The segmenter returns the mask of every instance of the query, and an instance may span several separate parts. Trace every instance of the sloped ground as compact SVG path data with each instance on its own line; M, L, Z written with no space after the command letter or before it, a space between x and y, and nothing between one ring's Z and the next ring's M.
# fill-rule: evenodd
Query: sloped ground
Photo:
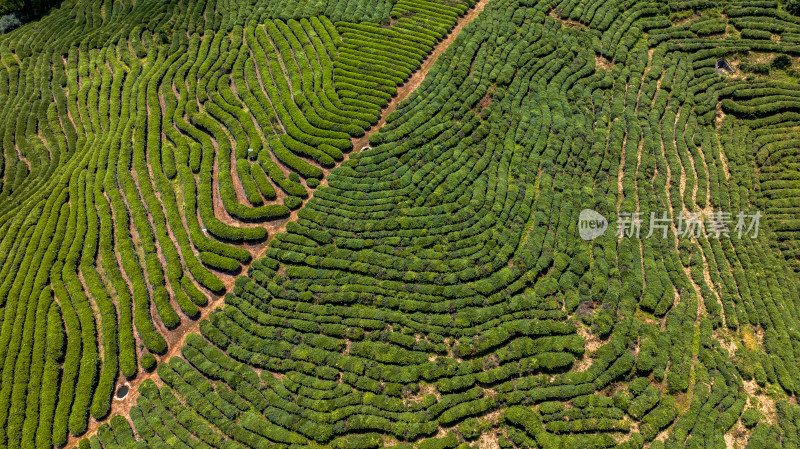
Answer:
M265 229L260 221L271 220L270 243L217 309L202 313L198 332L170 341L181 353L163 358L156 375L140 383L131 412L102 424L83 447L256 447L296 445L369 448L384 445L511 447L797 447L797 282L793 249L795 87L798 20L766 3L563 3L492 0L466 15L474 20L458 32L410 96L380 122L381 130L363 138L402 83L416 85L411 73L466 9L399 2L382 23L259 20L240 28L215 22L217 7L185 15L225 29L220 38L195 38L198 57L147 50L148 33L126 43L140 62L117 47L120 63L82 65L78 48L75 72L67 72L64 97L86 99L48 108L48 125L90 124L99 93L112 90L119 73L142 71L144 108L134 108L148 137L137 162L136 153L121 160L143 198L149 228L160 228L154 209L170 213L154 167L161 167L178 200L210 198L213 215L242 235ZM92 345L81 345L68 326L104 304L99 294L71 316L63 301L79 291L115 291L113 273L92 250L93 208L78 207L108 194L114 224L130 209L133 226L114 228L146 267L171 267L163 242L180 239L167 217L167 237L148 237L131 195L73 187L92 184L93 170L79 171L47 204L63 213L51 219L59 253L48 282L7 275L36 256L10 250L3 265L8 295L42 290L35 307L7 306L2 336L10 342L1 393L27 406L28 414L10 413L6 437L10 447L36 433L16 433L20 421L39 431L47 447L47 420L73 414L70 431L82 433L80 400L53 412L8 377L45 352L41 392L75 372L75 355L92 362ZM284 218L259 216L246 185L246 163L262 203L280 207L291 192L268 173L271 161L284 173L299 173L304 193L319 169L325 180L279 232ZM21 121L7 136L8 173L14 173L10 195L27 189L38 159L58 155L44 130L41 145L27 142ZM729 236L680 235L679 217L696 211L732 213ZM605 235L588 243L578 237L578 215L583 208L597 210L612 223ZM37 237L35 213L7 223L15 233L1 244L24 248ZM170 124L190 141L184 158L175 134L175 175L150 149L168 147ZM639 239L615 236L617 212L641 213L645 223ZM759 236L736 235L736 214L763 212ZM672 218L666 238L646 237L650 212ZM15 350L16 337L35 330L48 334L29 352ZM67 296L56 294L60 308L49 304L54 272L67 279ZM371 144L328 173L348 143ZM220 251L259 253L265 241L263 237ZM735 63L735 76L719 76L713 65L720 55ZM277 196L269 201L252 170L260 166ZM22 43L4 57L7 66L28 56ZM221 63L187 63L216 51L229 57ZM162 303L155 326L164 335L181 335L160 327L168 315ZM61 362L61 319L67 324L66 358ZM97 353L106 369L108 342L101 336ZM148 200L144 173L154 180L156 201ZM114 137L107 152L98 147L96 161L113 159ZM330 134L303 131L301 116ZM192 153L199 144L201 157L194 175ZM144 286L157 306L157 283ZM265 98L246 99L257 83ZM771 63L780 54L789 54L789 65ZM168 297L177 302L174 285L164 282ZM149 125L160 108L169 119ZM322 127L349 113L355 120ZM257 157L236 154L256 145ZM132 286L130 264L120 274ZM113 195L121 195L125 206L116 210ZM94 265L102 284L92 288ZM175 223L189 223L185 211Z
M158 4L67 2L40 21L3 36L5 150L2 158L0 292L7 318L2 329L4 367L0 419L8 425L0 440L12 447L64 445L70 437L94 430L99 422L131 401L111 401L117 384L138 385L155 360L169 357L231 286L234 279L266 245L267 239L291 218L327 172L352 149L352 137L364 136L396 93L396 86L405 82L469 7L458 2L446 5L402 1L389 8L377 1L371 19L391 26L359 21L367 18L342 2L343 9L294 4L297 11L329 14L337 23L324 16L284 20L256 5L223 2ZM387 56L396 40L405 42L393 61Z

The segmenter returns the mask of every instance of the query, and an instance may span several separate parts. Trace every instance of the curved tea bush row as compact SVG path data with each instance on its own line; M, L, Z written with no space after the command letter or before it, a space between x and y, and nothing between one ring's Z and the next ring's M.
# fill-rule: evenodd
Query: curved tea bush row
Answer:
M284 234L277 235L219 308L203 319L176 356L156 368L161 383L143 381L129 420L113 416L81 447L256 447L302 445L374 447L390 443L446 449L495 437L501 447L724 447L726 434L741 434L752 447L797 446L797 304L794 173L795 88L772 78L791 75L799 21L770 2L572 2L493 0L438 61L418 88L369 139L373 147L334 169L321 189L318 181L378 119L378 113L471 4L458 2L276 2L93 3L68 1L41 21L0 37L0 113L3 144L0 198L0 361L0 446L59 447L108 414L118 375L133 376L169 349L162 333L198 317L209 296L227 291L216 271L236 272L253 257L244 247L269 238L262 223L286 216L317 189ZM681 237L670 227L663 238L616 238L616 211L664 214L675 220L685 211L756 211L767 213L759 237ZM587 243L576 231L583 208L601 212L612 225L605 235ZM770 53L770 64L738 62L745 52ZM733 75L719 74L713 65L724 56L740 69ZM765 403L768 416L754 427L750 411Z
M401 0L393 6L391 15L396 21L390 29L371 23L352 23L336 22L336 29L328 29L331 37L338 45L338 54L333 61L336 88L343 104L352 108L382 108L396 92L396 86L406 81L439 40L454 26L457 18L475 3L473 2L456 3L444 5L437 1L421 0Z
M670 227L663 238L616 238L614 214L618 211L665 214L676 222L682 211L711 210L749 213L794 184L785 177L792 154L793 87L772 81L740 80L715 72L715 60L744 50L795 52L792 44L727 35L750 17L788 18L769 1L753 10L739 3L726 4L722 18L711 2L634 2L624 8L609 2L523 2L494 0L439 59L420 86L369 139L373 147L334 169L313 197L237 283L222 308L211 313L173 359L157 368L163 387L147 381L130 416L140 444L197 447L259 447L308 444L335 447L379 447L398 440L401 447L462 448L495 437L500 447L582 448L587 447L725 447L725 434L742 435L752 448L796 444L798 376L794 373L797 330L796 274L786 262L785 232L791 229L791 202L773 202L771 213L787 207L782 227L762 221L761 235L738 238L731 222L731 238L682 238ZM461 9L398 1L392 26L320 21L313 31L341 49L332 61L340 110L378 110L442 35L435 30ZM278 162L336 159L336 145L315 147L288 130L259 149L257 166L272 177ZM590 242L579 239L577 224L581 209L594 209L609 218L609 232ZM287 39L264 54L298 56L306 38L296 32L305 22L272 23ZM304 69L287 68L265 56L272 74L285 72L292 85L308 85ZM127 422L112 423L91 442L110 448L121 444L102 435L127 434ZM770 421L754 425L751 410L768 400L776 404ZM673 27L673 17L689 12L689 21ZM298 170L307 182L316 177ZM414 29L399 26L416 20Z
M269 238L263 223L289 217L319 184L326 169L336 166L352 148L351 138L361 136L378 120L380 107L347 104L335 81L334 60L339 57L341 39L331 19L350 23L389 22L392 4L378 2L275 4L219 1L144 5L139 2L96 3L68 0L39 21L0 37L0 53L5 63L0 71L0 129L4 148L0 155L0 299L2 310L0 364L0 444L4 447L60 447L90 429L91 421L107 419L120 375L132 380L139 376L139 366L152 371L156 357L169 351L167 333L191 325L212 296L227 292L218 272L237 273L252 260L251 248ZM420 49L426 53L453 25L465 7L449 5L444 20L430 7L414 9L417 19L442 21ZM105 445L116 438L104 428L98 434ZM250 418L248 426L261 430L261 423ZM367 70L378 77L382 65ZM46 334L52 326L54 348ZM405 67L413 72L421 60ZM407 45L395 42L398 52Z
M237 284L222 309L211 313L177 356L158 369L165 386L146 384L131 417L138 436L150 445L179 440L188 447L322 444L331 447L378 447L398 440L401 447L467 447L489 436L502 448L523 447L726 447L725 434L738 434L752 447L793 447L797 440L796 374L797 276L789 264L793 181L790 176L793 87L776 81L721 75L713 68L718 56L733 59L744 50L794 53L793 43L746 37L743 28L781 34L781 28L752 26L773 19L790 31L797 20L776 9L774 3L650 2L522 2L492 1L439 60L419 87L369 139L373 147L333 170L322 187ZM424 25L406 30L340 22L326 32L342 48L333 65L341 104L353 108L380 108L422 57L447 9L397 2L394 27L432 10ZM676 222L682 211L708 210L752 213L766 203L773 218L763 222L760 236L724 237L683 238L670 227L663 238L616 238L614 212L665 213ZM576 228L581 209L594 209L609 218L610 231L589 243L580 239ZM771 419L754 425L753 408L775 401ZM258 157L265 171L272 167L262 151ZM369 46L369 57L358 54L357 46Z

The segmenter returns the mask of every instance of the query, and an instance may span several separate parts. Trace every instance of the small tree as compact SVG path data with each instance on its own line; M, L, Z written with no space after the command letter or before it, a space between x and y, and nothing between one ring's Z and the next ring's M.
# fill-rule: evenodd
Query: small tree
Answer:
M800 15L800 0L786 0L785 3L785 7L787 11L795 15Z
M6 33L18 27L22 24L15 12L10 14L7 14L0 17L0 34Z
M791 59L786 55L781 54L775 57L771 64L773 68L779 69L783 69L787 67L791 66Z

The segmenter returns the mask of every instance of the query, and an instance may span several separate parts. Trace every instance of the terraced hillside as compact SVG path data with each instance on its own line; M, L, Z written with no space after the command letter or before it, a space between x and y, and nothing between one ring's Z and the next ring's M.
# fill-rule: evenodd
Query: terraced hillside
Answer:
M3 142L0 194L0 447L161 448L329 447L514 448L791 448L800 446L800 352L798 130L800 126L800 20L772 1L645 1L415 0L148 2L67 0L41 19L0 37L0 126ZM664 235L617 235L619 213L662 218ZM586 208L608 217L610 231L589 242L579 236L579 214ZM688 233L683 218L699 212L727 223L706 221L706 232ZM736 220L759 212L763 218L757 235ZM121 402L112 398L121 383L137 389Z
M271 19L270 4L257 8L231 4L105 4L93 11L89 2L66 4L40 21L4 37L3 153L1 278L4 312L0 356L4 363L0 405L0 440L11 447L60 446L71 436L85 433L92 419L104 419L109 413L116 384L154 366L154 355L166 354L202 314L201 309L232 285L232 278L265 244L269 230L299 207L323 177L352 147L351 137L363 136L401 84L467 8L464 4L439 5L435 14L427 2L401 1L391 18L387 7L375 4L389 26L355 22L355 7L343 4L323 10L308 4L309 17ZM354 21L334 23L320 12ZM242 17L265 16L263 21L236 19L235 12ZM403 40L403 48L394 50L393 40Z

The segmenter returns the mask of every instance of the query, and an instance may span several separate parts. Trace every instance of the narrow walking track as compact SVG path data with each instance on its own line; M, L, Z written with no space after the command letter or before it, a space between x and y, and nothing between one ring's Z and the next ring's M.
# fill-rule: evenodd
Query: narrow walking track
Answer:
M346 160L354 153L368 145L369 137L385 124L387 116L395 110L400 103L411 95L422 83L428 72L443 52L452 45L461 30L482 12L489 0L478 0L475 5L464 14L445 38L437 44L423 62L418 70L414 72L407 82L397 88L397 94L381 112L379 120L361 137L353 139L353 150L345 154L343 160L337 166ZM160 358L160 363L165 362L173 356L178 355L187 335L198 331L200 322L208 317L211 311L224 304L224 295L209 295L210 303L201 309L201 314L195 321L184 317L182 324L164 336L169 343L169 351ZM109 416L120 415L127 417L127 411L137 403L138 387L145 379L151 379L160 386L162 382L155 371L151 373L140 372L135 379L129 380L120 374L117 383L117 388L124 386L129 388L128 394L122 399L117 399L115 394ZM257 245L248 245L247 249L253 254L253 261L262 257L271 240L277 233L284 232L287 224L297 219L300 208L294 211L286 218L262 224L268 231L269 238ZM102 422L91 419L86 433L80 437L69 436L67 447L77 446L78 441L95 434ZM226 291L230 292L238 275L218 274L226 286ZM246 274L250 265L242 266L241 276ZM327 186L327 175L330 170L325 170L326 177L319 184ZM314 189L304 203L313 198Z

